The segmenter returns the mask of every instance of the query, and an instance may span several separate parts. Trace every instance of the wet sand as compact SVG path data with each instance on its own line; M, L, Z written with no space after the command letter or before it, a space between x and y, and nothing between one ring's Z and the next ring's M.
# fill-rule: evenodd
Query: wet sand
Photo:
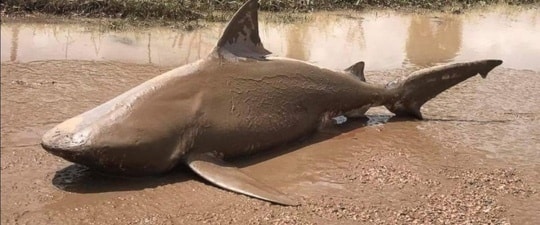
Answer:
M348 13L335 13L329 18L315 18L313 22L284 25L271 25L261 22L262 38L266 47L279 55L305 60L335 69L344 68L358 60L366 60L368 82L384 83L418 68L451 62L501 57L506 63L491 72L486 80L475 77L440 95L423 107L424 121L398 121L382 108L370 109L368 119L348 121L342 125L325 128L315 135L294 143L233 162L244 171L288 194L302 203L297 207L279 206L219 189L182 166L163 176L142 178L125 178L102 175L49 154L39 146L42 134L59 122L92 108L132 87L172 68L192 61L205 55L213 45L223 24L192 32L178 33L162 30L122 32L97 32L85 26L2 23L1 108L1 224L349 224L540 224L540 131L540 69L537 62L540 52L537 47L540 13L530 10L522 12L481 12L477 14L420 16L397 14L372 13L356 17Z
M496 68L485 81L476 77L438 97L424 107L425 121L393 121L383 109L370 110L370 120L349 121L342 125L325 129L315 136L270 152L239 160L234 163L248 173L293 196L302 203L297 207L283 207L219 189L197 177L187 169L181 168L160 177L138 178L107 177L48 154L38 145L41 135L55 124L71 116L84 111L169 68L147 65L85 61L42 61L27 63L3 63L1 90L2 130L1 157L1 218L2 224L314 224L409 224L413 223L440 224L448 223L537 224L540 220L539 172L540 168L540 106L535 100L540 92L540 72ZM405 73L399 70L367 73L367 78L373 82L380 82Z

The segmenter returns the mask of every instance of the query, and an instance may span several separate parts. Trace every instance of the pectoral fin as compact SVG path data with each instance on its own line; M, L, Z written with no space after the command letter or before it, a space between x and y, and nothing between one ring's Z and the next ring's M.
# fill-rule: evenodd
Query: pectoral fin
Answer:
M187 157L187 164L192 170L206 180L224 189L243 194L260 199L279 204L286 205L299 205L290 199L282 193L276 190L270 186L262 183L244 173L237 168L227 164L227 163L210 153L206 153L204 154L192 154Z

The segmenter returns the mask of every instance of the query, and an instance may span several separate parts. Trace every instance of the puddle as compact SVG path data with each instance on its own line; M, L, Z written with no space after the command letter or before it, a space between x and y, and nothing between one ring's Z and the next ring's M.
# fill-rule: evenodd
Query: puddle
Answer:
M487 12L483 11L470 12L463 15L433 14L422 15L375 11L363 13L351 12L313 13L311 20L288 24L279 24L262 21L260 27L261 37L266 48L273 51L274 55L283 56L309 61L325 67L337 69L345 68L360 60L367 61L367 70L382 70L409 67L425 67L455 61L465 61L486 58L496 58L505 60L504 68L540 70L540 64L536 62L540 55L540 11L532 9L495 8ZM98 28L69 24L59 24L3 23L1 29L1 61L29 62L37 60L66 59L114 61L142 64L150 63L162 66L176 66L192 62L206 55L214 46L225 23L210 24L205 28L189 32L165 28L154 28L142 30L100 32Z

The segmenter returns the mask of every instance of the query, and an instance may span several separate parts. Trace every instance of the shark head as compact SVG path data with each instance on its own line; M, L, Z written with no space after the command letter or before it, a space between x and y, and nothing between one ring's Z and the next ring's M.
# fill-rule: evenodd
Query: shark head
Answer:
M40 145L48 152L72 162L87 166L103 172L121 175L149 175L163 172L173 167L178 159L183 155L178 152L183 150L177 135L175 138L175 132L165 135L161 135L167 131L161 131L152 126L142 127L147 125L144 121L128 122L132 119L127 115L111 119L111 113L98 115L91 111L65 121L59 124L44 134Z
M46 151L72 162L84 165L104 172L125 175L147 175L161 173L174 167L187 150L189 144L193 139L192 134L195 129L193 123L197 121L196 115L200 104L201 95L197 92L186 88L178 89L178 84L183 76L179 71L156 77L99 106L65 121L57 125L43 135L41 145ZM189 68L181 72L192 73L193 69Z

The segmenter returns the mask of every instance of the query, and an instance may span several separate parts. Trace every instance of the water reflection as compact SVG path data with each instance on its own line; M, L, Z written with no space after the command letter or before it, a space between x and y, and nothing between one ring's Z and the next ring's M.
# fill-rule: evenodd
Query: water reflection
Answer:
M18 42L19 36L19 25L15 25L12 29L12 45L10 49L10 61L16 61L17 59Z
M462 26L462 22L460 17L447 15L440 17L429 17L416 15L411 17L411 20L408 31L408 37L406 43L406 56L409 63L422 67L428 67L440 63L450 62L456 57L461 48Z
M425 67L455 61L464 61L485 58L500 58L506 61L504 66L510 68L540 70L540 65L536 61L540 56L540 47L537 43L540 38L540 10L494 9L468 13L463 15L448 15L440 14L422 15L375 11L362 13L350 12L315 13L310 21L303 21L293 24L279 24L262 21L260 26L262 39L266 47L276 55L304 60L335 69L345 68L360 60L367 61L367 70L396 69L404 66ZM176 66L192 62L204 56L210 52L217 40L225 24L211 24L206 28L190 32L161 28L153 28L144 30L100 32L97 28L84 25L54 24L15 24L3 23L1 29L1 60L23 62L52 59L73 59L118 61L132 63L149 63L168 66Z
M305 43L304 45L304 40L309 40L309 31L307 26L298 26L294 25L292 26L288 26L286 33L287 48L286 51L285 56L291 58L304 60L308 58L310 54L309 49L307 49Z

